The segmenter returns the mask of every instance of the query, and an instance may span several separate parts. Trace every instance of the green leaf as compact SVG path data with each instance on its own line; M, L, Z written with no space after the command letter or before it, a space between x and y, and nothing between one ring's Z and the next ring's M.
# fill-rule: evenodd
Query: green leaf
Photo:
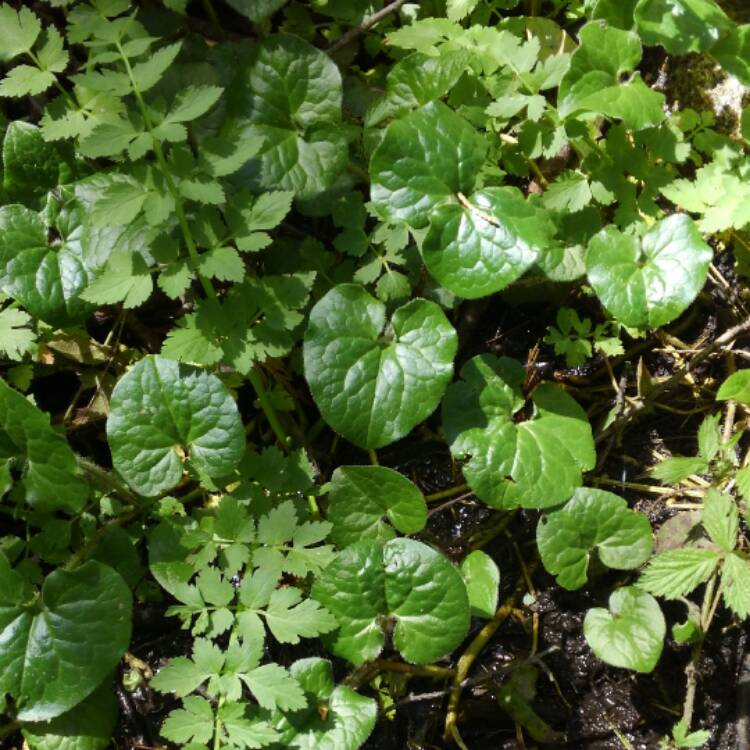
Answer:
M638 130L660 123L664 118L664 96L651 89L642 80L639 73L633 73L641 58L641 43L636 33L610 27L599 20L584 25L579 32L580 47L572 54L570 67L560 83L558 94L558 111L563 118L580 113L595 113L621 120L626 126ZM632 73L629 78L624 79L625 73Z
M705 460L709 462L713 460L720 450L722 439L720 423L721 418L720 414L706 416L703 420L698 431L698 445L699 453Z
M86 486L77 474L77 460L64 438L50 427L49 417L20 394L0 379L0 462L9 462L17 468L27 503L39 510L53 511L59 509L74 513L80 512L89 493Z
M211 477L224 477L236 467L245 449L244 431L236 405L226 387L214 375L153 355L143 358L119 380L112 393L106 430L115 468L138 493L152 497L175 486L182 478L185 461L201 474Z
M555 229L545 213L526 201L518 188L485 188L466 198L461 193L459 202L439 206L431 213L429 230L423 242L422 253L428 270L443 286L462 297L471 299L489 295L501 290L516 280L535 263L543 249L550 246Z
M468 50L451 50L434 58L418 52L410 54L397 62L388 73L387 84L387 101L400 109L414 109L442 97L450 91L466 70L470 57Z
M100 191L93 208L92 219L95 226L127 225L131 223L140 214L149 192L144 185L133 177L123 174L111 173L107 175L107 180L98 186Z
M431 212L442 203L456 202L458 193L469 194L485 158L487 143L471 125L441 102L432 102L394 122L388 127L382 141L373 154L370 162L371 194L373 208L381 218L394 223L402 221L416 228L425 227L429 221Z
M713 574L719 561L719 556L714 550L694 548L683 548L666 551L652 558L637 585L653 594L670 599L676 599L687 595L704 582Z
M595 655L610 665L647 674L653 670L661 655L666 628L664 617L657 602L653 597L634 586L627 586L617 590L609 597L609 609L595 608L588 611L584 621L584 635Z
M479 0L447 0L446 6L447 10L447 16L449 20L454 22L459 21L471 13L478 4Z
M700 730L693 732L688 732L688 727L683 719L679 720L672 729L672 736L676 743L678 748L698 748L705 744L711 737L711 731L704 730Z
M649 473L654 478L665 484L676 484L695 474L699 475L704 473L709 469L708 462L702 457L685 457L679 456L665 459L651 469Z
M345 685L334 686L332 665L329 661L316 657L295 661L290 668L290 674L302 685L306 698L306 708L289 715L276 712L274 724L280 733L279 746L306 750L357 750L364 744L374 727L377 717L377 705L373 698L362 696Z
M247 703L225 703L218 709L218 719L222 727L225 741L222 746L228 741L229 745L240 750L259 748L275 743L278 738L277 732L265 721L255 716L247 719L249 712L246 704Z
M736 504L732 498L711 487L705 494L701 519L702 523L712 540L716 544L724 551L728 553L732 552L736 547L739 528L739 511Z
M459 460L469 459L463 466L464 476L478 497L494 507L504 508L525 507L543 508L553 506L569 498L582 481L582 472L593 468L596 459L592 432L585 413L575 400L556 385L540 384L531 394L532 414L525 420L517 418L526 403L522 390L525 377L524 367L515 360L482 355L469 360L461 370L461 380L448 388L443 404L443 425L452 455Z
M273 663L269 663L256 668L242 678L262 708L272 710L277 707L282 710L298 710L306 705L304 694L298 682L280 665Z
M395 311L387 327L385 307L358 285L342 284L329 291L312 309L304 342L305 374L313 396L324 418L332 428L357 445L368 448L379 448L407 434L435 410L452 375L457 343L455 331L436 303L417 298Z
M35 96L47 90L55 81L54 75L50 72L40 70L33 66L22 64L14 67L0 82L0 97L12 97Z
M183 708L174 710L170 713L162 726L161 731L162 736L177 743L187 743L193 741L197 743L208 743L214 733L214 715L210 703L206 700L197 696L191 696L184 699Z
M113 684L106 678L101 685L84 700L65 713L47 722L27 722L22 729L23 737L31 750L104 750L108 746L118 718L118 705Z
M41 24L35 14L28 7L23 7L18 11L3 2L0 6L0 60L7 61L32 48L41 31Z
M246 17L253 22L258 22L271 15L285 5L288 0L227 0L227 4Z
M181 49L182 42L177 42L160 49L153 53L147 60L137 63L132 66L132 72L135 83L142 94L157 84L174 62Z
M224 91L222 87L202 85L203 86L190 86L178 93L168 113L161 123L179 123L192 122L208 112L218 100Z
M681 55L690 52L701 52L710 49L724 33L732 30L735 24L713 0L640 0L635 9L634 16L639 34L646 45L661 45L672 55Z
M710 50L710 54L717 60L725 71L734 76L745 86L750 85L750 24L739 25L731 24L729 33L724 35Z
M728 376L721 385L716 396L716 400L721 401L734 400L746 405L750 405L750 370L741 370Z
M396 536L396 531L406 534L417 533L424 528L427 518L427 507L421 492L414 484L401 474L389 468L376 466L340 466L333 472L328 500L327 516L333 525L330 538L340 548L364 539L375 539L385 541ZM384 516L391 524L384 522Z
M581 210L591 202L592 195L588 177L579 171L566 170L547 188L542 197L543 205L550 210L563 211L574 213Z
M264 138L259 159L250 162L240 173L252 181L257 188L291 190L300 198L311 198L331 186L348 161L348 146L341 127L342 82L339 70L326 54L300 38L289 34L278 34L267 37L253 53L250 63L243 68L227 99L230 114L236 116L244 136Z
M0 694L10 693L16 703L18 719L22 721L45 721L60 715L72 708L94 691L115 666L128 645L131 631L131 593L120 575L107 566L91 561L71 571L60 568L52 572L45 580L38 598L32 599L25 580L0 555L0 588L3 592L3 606L0 616L0 640L5 644L0 656Z
M713 252L704 241L691 219L685 215L674 214L653 224L640 238L624 234L611 225L590 240L586 257L588 279L602 303L617 320L627 326L635 328L657 328L674 320L693 302L705 282Z
M6 308L0 312L0 354L12 360L20 361L26 353L30 352L36 342L36 336L33 330L27 326L31 323L31 316L21 310Z
M494 616L498 606L500 571L492 558L481 550L475 550L465 557L461 564L460 571L465 583L473 616L489 619Z
M5 192L4 199L6 203L22 203L28 206L38 208L39 200L59 184L64 173L69 167L69 160L67 151L58 145L45 142L40 129L34 125L16 120L8 125L3 142L3 188Z
M733 552L726 556L723 564L722 575L722 592L726 606L740 619L746 619L750 614L750 563L744 554Z
M316 580L311 594L335 615L340 627L332 634L331 645L333 653L356 664L375 658L383 648L385 638L381 622L384 615L395 618L393 645L407 661L414 663L430 663L451 652L465 636L469 628L470 610L466 587L457 569L437 551L416 540L397 538L382 544L375 541L363 541L347 547Z
M556 576L557 583L568 590L578 589L586 583L588 566L594 551L605 566L620 570L631 570L639 567L650 557L652 549L651 525L646 515L629 509L625 500L610 492L580 487L562 508L551 512L541 519L537 528L537 543L542 561L547 571Z
M300 590L293 587L273 590L266 612L266 622L273 635L280 643L299 644L300 638L312 638L331 631L336 628L336 620L328 610L312 599L303 599Z
M151 274L151 270L141 254L137 252L132 253L122 252L111 257L105 267L80 295L83 300L100 305L122 303L124 308L128 309L137 307L144 303L150 296L153 290L153 282Z

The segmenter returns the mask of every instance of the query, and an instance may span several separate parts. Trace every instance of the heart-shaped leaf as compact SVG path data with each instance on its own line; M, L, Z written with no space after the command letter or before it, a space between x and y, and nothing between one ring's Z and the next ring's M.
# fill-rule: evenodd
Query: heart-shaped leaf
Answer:
M634 15L638 31L645 45L662 45L670 54L677 55L708 50L719 40L723 33L731 31L735 25L714 0L647 0L639 0Z
M579 488L563 508L551 512L540 520L537 530L537 542L542 561L547 571L556 576L557 583L569 590L580 588L587 581L587 571L591 555L595 549L602 563L608 567L623 570L636 569L648 559L652 550L651 526L647 517L643 514L629 509L625 500L609 492L588 488Z
M586 258L588 279L602 303L619 322L635 328L657 328L674 320L691 304L705 283L709 264L713 256L711 248L705 243L692 220L684 214L674 214L656 223L640 238L625 234L610 225L591 239Z
M387 327L385 306L356 284L342 284L331 289L312 309L304 342L305 374L313 396L324 418L332 428L357 445L367 448L379 448L402 437L431 414L437 406L452 375L457 343L456 332L436 303L417 298L395 311Z
M72 221L68 213L58 217L53 226L41 215L19 204L0 207L0 289L23 305L33 315L55 326L67 326L83 321L95 308L78 297L90 280L89 273L84 261L81 240L81 227ZM50 244L47 237L52 231L60 238Z
M0 695L11 693L17 708L17 717L22 721L45 721L64 713L89 695L116 665L130 640L132 599L130 591L120 575L106 565L91 561L69 572L59 567L45 579L39 596L35 597L25 579L10 567L4 557L0 556L0 641L3 645L0 655Z
M342 87L340 71L327 55L299 37L289 34L278 34L267 37L254 51L251 60L241 71L228 97L230 113L237 117L244 137L261 137L263 141L259 158L248 163L239 174L259 188L294 191L300 198L310 198L329 187L347 164L348 148L341 124Z
M627 586L617 590L609 597L609 609L593 608L587 612L584 622L584 635L589 645L598 658L610 665L645 673L653 670L661 655L666 628L665 620L658 603L651 595L634 586Z
M430 214L440 203L457 201L457 193L469 194L475 183L476 176L485 159L487 143L470 124L441 102L433 102L390 124L380 144L373 154L370 162L371 196L374 209L383 218L392 222L403 221L415 228L425 227L430 219Z
M81 510L88 494L88 487L77 474L77 461L65 438L51 428L48 415L42 412L21 394L0 380L0 466L6 481L0 481L0 495L8 490L12 481L10 468L14 466L20 474L26 502L38 510L51 511L60 509L75 514Z
M582 471L593 468L596 458L592 433L585 413L575 400L556 385L544 384L537 386L531 395L532 412L527 419L521 419L526 401L522 391L525 375L524 367L515 360L482 355L469 360L461 370L462 380L449 386L443 404L443 424L451 452L458 460L469 459L462 469L467 481L478 497L490 505L503 508L525 507L542 508L556 505L568 499L582 481Z
M498 604L500 577L500 571L492 558L481 550L474 550L462 561L460 570L467 588L472 614L477 617L492 618L497 610Z
M332 634L331 645L334 654L357 664L377 657L384 645L383 618L392 616L396 622L393 637L394 646L406 660L415 663L429 663L451 652L467 634L470 618L470 608L466 587L457 569L439 552L416 540L397 538L382 544L375 541L363 541L347 547L314 582L312 595L334 614L341 627Z
M427 508L423 495L415 485L400 473L389 468L377 466L340 466L333 472L328 500L328 520L334 525L329 537L340 549L363 539L389 540L396 535L395 529L404 534L412 534L423 530L427 519ZM391 524L383 522L384 516Z
M487 188L475 193L468 199L460 193L458 202L440 206L432 212L430 227L422 245L423 256L429 272L445 287L456 294L471 299L489 295L504 288L520 277L537 259L541 251L551 244L554 226L543 211L531 205L516 188Z
M107 435L115 468L136 491L146 496L154 496L175 486L182 478L185 459L200 474L218 478L230 473L239 463L245 448L244 431L237 407L228 390L217 377L204 371L153 355L142 359L119 380L112 393L107 428Z
M302 687L307 700L306 708L294 712L276 713L277 719L273 723L280 736L278 740L280 746L305 750L358 750L364 743L374 727L377 716L377 706L374 699L363 696L345 685L335 685L330 661L316 657L295 661L288 670Z
M580 46L572 55L570 67L561 81L558 93L558 110L561 116L566 117L581 112L591 112L622 120L625 125L636 130L655 125L664 119L664 96L649 88L638 73L633 73L627 80L623 80L624 74L633 72L641 59L642 48L638 35L632 32L611 27L601 21L594 21L583 26L579 33Z

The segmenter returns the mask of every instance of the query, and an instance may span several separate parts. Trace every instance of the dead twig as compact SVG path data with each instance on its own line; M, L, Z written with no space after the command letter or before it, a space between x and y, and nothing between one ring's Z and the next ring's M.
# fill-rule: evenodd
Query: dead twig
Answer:
M386 17L400 8L407 0L394 0L379 11L364 19L359 26L352 28L336 41L328 47L326 51L330 56L347 45L374 26Z

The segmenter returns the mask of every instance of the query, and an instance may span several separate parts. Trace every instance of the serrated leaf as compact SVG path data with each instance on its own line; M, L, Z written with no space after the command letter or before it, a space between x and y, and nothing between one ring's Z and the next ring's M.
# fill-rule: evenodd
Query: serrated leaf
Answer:
M641 588L655 595L671 599L677 599L690 593L713 574L719 561L719 556L714 550L693 548L681 548L667 551L652 558L638 583Z
M332 428L357 445L369 448L381 447L405 435L434 411L452 374L456 345L456 333L439 307L434 303L417 298L395 311L386 330L385 306L357 285L343 284L333 288L312 309L304 342L305 374L313 396L324 418Z
M205 681L211 676L207 673L192 660L187 657L178 657L173 659L155 675L149 682L150 687L162 693L172 692L178 697L183 697L193 692Z
M703 239L691 219L685 215L675 214L655 223L640 239L623 233L610 225L590 240L586 257L586 267L589 280L601 302L620 323L635 328L657 328L674 320L693 302L705 282L713 252Z
M128 309L140 306L149 298L153 290L153 280L151 274L151 270L140 253L119 253L111 258L104 268L90 284L80 293L80 299L99 305L122 303L124 308Z
M465 583L473 616L489 619L493 617L498 606L500 571L492 558L481 550L475 550L464 558L461 564L460 570Z
M532 413L526 420L515 421L526 401L521 389L526 376L523 366L515 360L483 355L473 358L462 367L460 380L449 387L443 402L443 424L452 456L464 461L463 474L478 497L493 506L502 508L527 507L541 508L553 506L569 498L582 481L582 472L593 468L596 458L591 428L584 412L574 399L556 385L541 384L531 393Z
M584 621L584 635L595 655L610 665L647 674L654 669L662 652L666 626L665 620L657 601L651 596L634 586L628 586L617 590L609 597L609 609L595 608L588 611Z
M566 169L545 191L542 198L543 204L546 208L557 211L567 211L574 213L581 210L591 202L592 198L591 190L587 176L580 172Z
M0 354L12 360L19 361L31 350L36 342L36 334L28 327L31 322L31 317L23 311L11 308L0 311Z
M245 276L245 267L244 263L236 250L229 246L221 246L207 251L200 256L199 270L202 276L209 278L215 278L221 281L241 282Z
M231 746L242 750L249 749L261 748L274 743L278 738L278 733L269 723L255 716L248 718L247 703L225 703L219 708L218 717L225 735Z
M685 457L680 456L668 458L663 460L652 468L649 473L654 478L665 484L676 484L695 474L699 475L705 473L708 469L708 462L702 457Z
M270 662L255 669L242 678L262 708L272 710L276 708L285 711L302 709L306 704L304 694L298 682L280 665Z
M267 625L276 639L282 643L296 644L303 638L312 638L331 631L335 628L337 623L334 617L328 610L312 599L303 599L300 591L292 587L288 587L284 589L276 589L271 595L265 618Z
M652 546L651 526L646 515L629 509L625 500L609 492L588 488L579 488L562 508L551 512L541 519L537 528L537 543L542 561L547 571L556 576L557 583L568 590L578 589L586 583L588 566L594 550L603 564L610 568L622 570L631 570L639 567L651 556Z
M714 488L709 488L705 495L701 519L703 525L714 543L727 553L731 552L735 549L739 527L739 511L736 504L732 498L718 491Z
M38 510L53 511L58 509L73 513L80 513L88 494L88 488L78 475L77 462L75 456L63 437L50 427L49 418L21 394L0 379L0 461L13 463L17 467L26 502Z
M347 142L341 130L342 83L339 69L324 53L299 37L289 34L276 34L266 38L254 52L251 62L242 70L228 96L229 112L236 117L242 133L246 136L264 138L259 159L251 162L240 172L258 188L291 190L299 197L310 198L331 186L348 161Z
M0 8L0 60L7 61L32 48L41 31L41 23L35 14L26 6L17 11L6 3L1 3Z
M288 0L226 0L230 6L253 22L258 22L271 15L285 5Z
M750 405L750 370L741 370L730 375L724 380L719 389L716 396L716 401L734 400L746 405Z
M213 107L223 93L224 89L220 87L203 85L204 86L190 86L178 93L170 109L162 123L180 123L191 122L200 117Z
M716 456L721 446L722 438L720 424L721 414L706 416L699 427L698 434L698 444L699 454L707 461L712 461Z
M179 53L183 42L177 42L166 46L154 52L147 60L137 63L132 66L132 72L133 78L140 92L143 93L147 91L158 83L172 64Z
M146 188L134 178L123 174L113 174L108 176L107 182L101 185L99 195L95 203L91 214L94 225L98 226L121 225L130 224L140 213L148 195Z
M241 459L245 446L244 432L237 407L228 390L215 375L153 355L142 359L119 380L111 395L110 412L107 422L107 437L112 453L114 466L131 486L143 495L152 497L175 486L183 476L185 459L199 472L210 477L221 477L231 472Z
M467 634L470 616L469 600L464 582L455 567L437 551L420 542L399 537L382 544L375 541L363 541L349 546L317 577L311 594L332 612L340 625L331 637L333 653L357 664L376 657L383 647L384 637L381 622L384 615L395 618L393 644L406 660L415 663L429 663L452 651Z
M519 278L536 261L543 249L551 245L555 228L542 211L528 203L516 188L487 188L464 198L462 194L460 203L452 203L435 208L430 215L430 227L422 245L422 253L428 270L442 285L454 293L469 299L485 296L501 290Z
M427 508L422 494L416 486L405 477L392 469L376 466L342 466L335 469L331 479L327 516L332 523L331 539L340 548L364 539L376 539L385 541L394 537L397 530L403 534L417 533L424 528L427 518ZM384 517L393 525L384 523Z
M66 712L90 694L105 678L115 666L128 645L131 631L131 593L121 576L106 565L91 560L71 571L56 569L45 579L39 598L29 607L30 593L27 582L0 556L0 587L3 591L3 617L0 623L0 639L5 645L0 655L0 695L10 693L15 701L17 717L23 722L49 720Z
M478 4L479 0L447 0L446 7L448 20L455 22L459 21L471 13Z
M621 120L627 126L636 130L655 125L664 119L664 96L648 87L641 78L639 73L633 73L641 58L641 43L636 33L610 27L600 21L592 21L582 27L579 33L580 47L572 54L570 67L560 83L558 94L558 111L563 118L582 112L593 112ZM623 79L624 73L632 73L628 79Z
M450 91L466 70L470 57L469 50L452 50L447 52L443 52L437 57L431 57L418 52L410 54L397 62L388 73L387 84L387 92L388 102L401 109L413 109L440 98Z
M727 555L723 562L721 591L726 605L739 619L746 619L750 614L750 563L744 554L734 552Z
M672 55L681 55L691 52L702 52L712 47L725 32L731 31L735 25L714 0L670 0L669 4L660 0L640 0L635 9L634 16L638 32L646 45L661 45Z
M442 203L455 201L458 193L469 194L485 158L487 143L466 121L441 102L432 102L391 124L370 160L371 196L373 207L380 217L392 222L405 222L416 228L425 227L429 221L431 212Z
M47 71L43 71L33 66L23 64L14 66L0 82L0 97L18 97L38 95L48 89L55 81L54 75Z
M178 743L187 743L192 741L198 743L208 743L214 733L214 715L210 703L206 700L197 696L191 696L183 699L183 708L174 710L168 715L161 728L161 736Z

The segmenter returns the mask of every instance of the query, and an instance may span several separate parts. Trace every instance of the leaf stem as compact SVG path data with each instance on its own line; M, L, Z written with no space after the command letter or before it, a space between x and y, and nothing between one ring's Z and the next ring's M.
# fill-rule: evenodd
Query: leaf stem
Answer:
M113 491L123 500L128 504L137 508L141 508L142 504L138 496L123 484L116 479L111 473L100 467L95 463L84 457L76 455L79 467L95 481L99 486L107 491Z
M424 499L428 503L435 502L455 496L470 490L471 489L468 484L464 483L462 484L453 486L441 491L426 495Z
M252 368L247 377L254 389L261 407L271 428L279 442L286 451L289 447L290 441L279 420L272 402L266 390L257 368Z
M326 52L330 55L347 45L374 26L390 14L398 10L407 0L395 0L380 10L363 20L360 25L349 30L335 42L329 46Z

